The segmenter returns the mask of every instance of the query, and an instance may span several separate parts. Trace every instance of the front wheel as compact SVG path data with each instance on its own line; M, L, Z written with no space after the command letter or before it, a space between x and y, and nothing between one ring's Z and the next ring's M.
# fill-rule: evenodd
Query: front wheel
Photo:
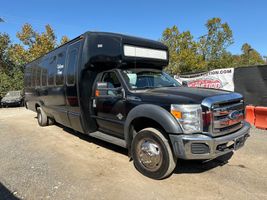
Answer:
M47 126L48 124L48 118L44 111L43 111L41 107L38 107L37 110L37 116L38 124L41 126Z
M173 171L176 166L176 160L173 156L173 154L168 141L161 132L156 129L152 128L146 128L137 133L138 134L134 137L131 148L134 164L137 170L147 177L155 179L162 179L170 175Z

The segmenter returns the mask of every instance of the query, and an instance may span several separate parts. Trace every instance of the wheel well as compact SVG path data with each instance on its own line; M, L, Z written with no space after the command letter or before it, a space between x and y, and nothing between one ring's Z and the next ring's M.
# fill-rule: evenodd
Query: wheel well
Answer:
M154 120L150 118L144 117L139 117L141 118L137 118L132 121L130 127L128 139L128 146L129 152L130 152L132 140L133 140L133 136L139 132L141 130L145 128L151 127L157 129L162 132L162 133L169 141L169 137L166 133L164 129L159 123Z
M37 108L41 106L39 104L35 104L35 109L37 112Z
M143 117L139 117L141 118L134 119L131 124L131 125L136 132L140 132L139 131L145 128L152 127L160 130L164 130L162 126L157 122L156 121L149 118Z

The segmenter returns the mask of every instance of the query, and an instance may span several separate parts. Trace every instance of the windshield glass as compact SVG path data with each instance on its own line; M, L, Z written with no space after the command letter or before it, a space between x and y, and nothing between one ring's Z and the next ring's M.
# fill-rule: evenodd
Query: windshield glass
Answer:
M150 69L144 69L136 68L134 69L128 69L122 70L122 73L130 89L146 89L150 88L169 87L176 87L181 85L176 81L176 80L166 73L161 71L162 70Z
M20 96L20 91L9 91L6 95L7 97L11 97Z

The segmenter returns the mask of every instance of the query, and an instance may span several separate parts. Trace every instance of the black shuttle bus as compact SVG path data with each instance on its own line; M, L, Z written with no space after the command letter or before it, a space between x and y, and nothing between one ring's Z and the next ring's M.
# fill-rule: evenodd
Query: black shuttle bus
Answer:
M112 143L127 148L137 170L150 178L161 179L171 174L176 165L177 159L195 159L208 160L230 152L243 146L249 134L250 125L244 121L244 104L242 95L235 93L220 90L187 88L182 86L174 79L162 70L169 63L168 48L160 42L113 33L93 32L87 32L26 65L25 72L25 103L27 108L36 112L39 125L46 126L56 122L77 131Z

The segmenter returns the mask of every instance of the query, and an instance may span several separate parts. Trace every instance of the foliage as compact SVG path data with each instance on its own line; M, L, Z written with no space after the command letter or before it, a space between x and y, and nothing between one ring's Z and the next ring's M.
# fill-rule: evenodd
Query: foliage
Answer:
M228 54L226 50L232 43L233 45L233 36L232 31L227 23L222 23L220 18L213 18L209 20L208 20L205 26L206 26L207 30L207 34L201 37L199 42L200 44L200 50L203 57L207 62L208 69L221 68L223 67L224 60L223 58Z
M10 45L10 40L9 35L8 35L5 33L0 33L0 70L5 71L9 70L8 69L8 49Z
M165 29L162 35L161 41L169 47L170 60L169 65L164 69L173 74L193 72L196 72L221 68L242 66L246 65L250 65L265 64L260 54L256 50L252 49L250 45L246 44L242 46L242 55L233 55L227 51L227 48L234 43L232 31L230 27L227 23L222 23L221 18L213 18L208 20L206 24L207 33L199 38L198 40L195 40L189 31L184 32L180 33L177 26Z
M64 35L61 39L60 44L61 45L62 45L68 42L69 40L69 38L68 37Z
M265 63L261 55L255 50L247 43L243 44L241 49L242 51L242 53L240 57L240 65L246 66L249 65L263 64Z
M6 91L15 90L19 90L23 89L23 72L20 70L14 70L10 73L5 73L2 69L0 72L0 97L2 97L8 92Z
M184 32L180 33L177 27L173 26L174 27L168 28L163 32L163 35L161 41L167 45L169 47L170 63L166 70L172 74L177 74L177 73L190 71L197 70L202 70L205 65L205 63L202 58L200 54L198 54L198 52L199 44L193 40L193 37L189 31Z

